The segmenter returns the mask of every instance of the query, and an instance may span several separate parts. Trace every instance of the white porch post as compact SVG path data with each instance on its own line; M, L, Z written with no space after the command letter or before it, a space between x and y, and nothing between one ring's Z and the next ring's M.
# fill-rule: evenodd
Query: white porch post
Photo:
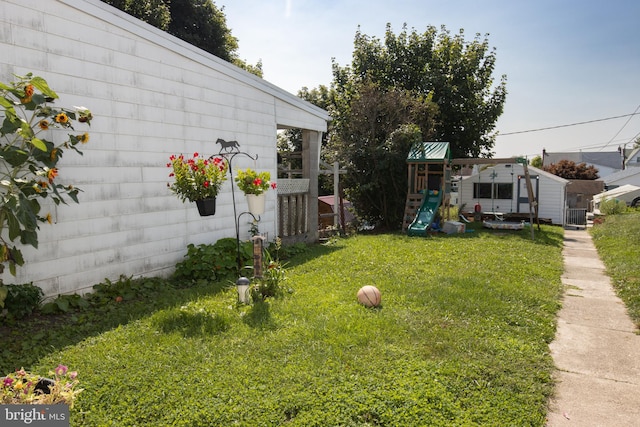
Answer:
M318 226L319 226L318 209L318 185L320 152L322 132L303 130L302 135L303 161L303 178L309 178L309 195L307 216L309 229L308 231L309 241L315 242L319 239Z

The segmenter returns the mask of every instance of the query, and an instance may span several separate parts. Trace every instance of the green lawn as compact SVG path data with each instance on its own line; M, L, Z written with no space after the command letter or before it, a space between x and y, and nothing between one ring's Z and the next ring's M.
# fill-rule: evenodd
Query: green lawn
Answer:
M603 224L595 225L591 230L594 243L611 279L616 292L624 302L632 319L640 328L640 210L620 215L608 215Z
M25 369L44 372L61 363L78 372L84 390L72 411L72 426L280 426L544 426L547 400L552 392L552 360L547 346L555 334L555 319L561 293L562 229L545 225L532 243L528 229L521 232L493 232L481 229L463 235L410 238L403 235L361 235L314 247L290 259L286 286L293 292L254 306L237 306L235 289L217 291L211 287L164 290L141 301L133 299L104 308L98 317L82 312L61 319L37 341L24 337L24 346L5 353L4 368L25 359ZM358 304L355 295L360 286L373 284L381 290L383 301L379 309L368 309ZM4 329L4 343L37 333L25 325L22 330Z

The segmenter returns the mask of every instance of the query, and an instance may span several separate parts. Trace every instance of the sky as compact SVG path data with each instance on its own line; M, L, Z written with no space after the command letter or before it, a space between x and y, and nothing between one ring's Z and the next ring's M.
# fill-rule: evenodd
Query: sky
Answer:
M466 41L471 41L476 35L487 36L490 47L496 49L495 83L506 74L508 92L502 116L498 120L494 157L526 156L531 158L543 152L617 151L620 146L633 147L632 143L640 134L640 1L631 0L388 0L214 0L216 6L224 8L228 27L239 42L238 56L252 65L262 60L264 79L295 95L303 86L311 89L321 85L330 86L332 79L332 59L341 66L351 65L355 33L358 29L367 36L383 39L387 23L397 35L404 26L422 33L430 26L445 26L453 35L463 28Z

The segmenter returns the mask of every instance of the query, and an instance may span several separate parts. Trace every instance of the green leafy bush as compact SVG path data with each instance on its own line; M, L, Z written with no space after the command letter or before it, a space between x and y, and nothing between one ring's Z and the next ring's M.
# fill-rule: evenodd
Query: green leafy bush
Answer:
M130 276L121 275L117 281L112 281L107 279L102 283L93 285L93 293L86 295L93 305L103 305L115 301L119 302L147 296L155 289L160 286L166 286L165 282L157 278L143 278L134 279Z
M202 244L197 246L192 244L188 245L187 253L184 260L178 263L174 275L174 279L180 281L185 280L194 282L199 280L214 281L234 280L237 275L237 242L235 238L224 238L219 240L213 245ZM252 260L253 252L253 246L252 242L241 242L240 247L240 257L242 266L246 266L248 261Z
M121 275L117 281L112 281L107 279L102 283L97 284L93 286L93 291L82 296L77 294L64 295L60 295L52 301L43 305L41 311L44 314L56 314L67 313L77 310L82 310L92 307L103 307L115 303L148 297L157 292L159 287L171 287L170 283L160 278L148 278L144 277L135 279L129 276Z
M600 204L600 213L607 215L612 215L624 213L627 209L626 202L616 199L604 199Z
M11 285L6 285L7 294L4 303L5 308L9 316L18 319L30 315L39 308L44 295L41 289L31 283L27 284Z
M58 314L71 312L71 310L88 308L91 305L88 301L78 294L71 294L69 295L60 295L54 300L43 305L41 312L44 314Z

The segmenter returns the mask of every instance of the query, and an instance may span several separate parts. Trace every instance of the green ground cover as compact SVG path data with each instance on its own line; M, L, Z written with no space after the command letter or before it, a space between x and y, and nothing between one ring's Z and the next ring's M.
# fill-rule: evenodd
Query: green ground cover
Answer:
M31 326L27 322L0 330L4 344L3 369L21 362L30 370L44 372L61 363L79 372L80 384L84 389L72 411L72 426L231 426L462 426L544 426L547 401L553 390L553 363L547 346L554 336L561 289L562 255L562 229L544 226L532 243L528 229L521 232L497 232L479 229L462 235L413 238L397 234L356 236L313 247L289 260L286 286L293 292L250 306L238 306L236 290L210 284L184 289L171 285L119 303L105 305L97 315L81 310L61 317L45 328L43 319ZM376 285L382 292L382 307L369 309L357 304L356 293L362 285Z
M591 230L593 241L603 262L606 266L607 272L617 293L624 302L632 319L640 328L640 211L631 211L625 214L613 215L607 215L603 223L595 225Z

